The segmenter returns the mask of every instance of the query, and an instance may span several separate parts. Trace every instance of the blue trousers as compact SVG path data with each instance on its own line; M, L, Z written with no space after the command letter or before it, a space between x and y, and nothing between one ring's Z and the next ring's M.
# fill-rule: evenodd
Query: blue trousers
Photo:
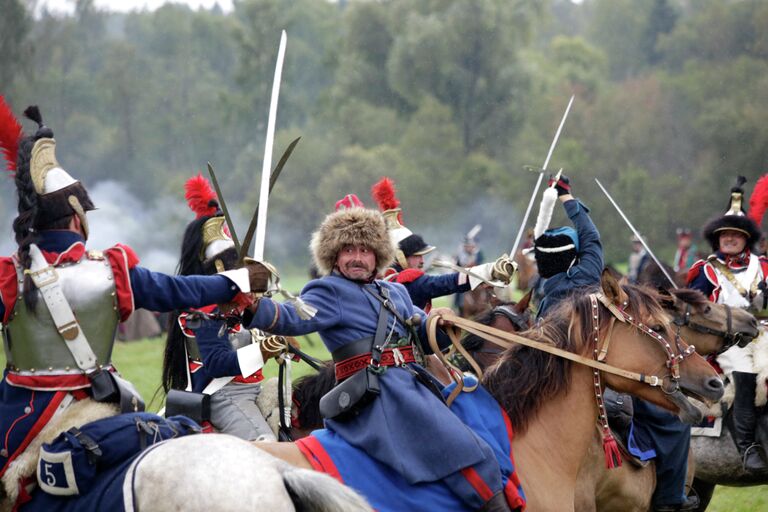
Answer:
M678 417L652 404L633 397L634 416L633 421L633 433L637 444L644 449L653 449L656 453L655 461L657 481L653 499L655 505L670 505L683 503L686 497L685 488L687 469L687 462L690 444L691 430L690 426L680 421Z

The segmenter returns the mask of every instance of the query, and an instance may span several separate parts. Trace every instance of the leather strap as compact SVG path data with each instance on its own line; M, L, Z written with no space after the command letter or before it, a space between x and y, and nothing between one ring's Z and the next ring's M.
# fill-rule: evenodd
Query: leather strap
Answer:
M31 261L30 269L25 271L39 290L53 320L57 330L64 340L66 346L72 355L77 365L81 370L88 371L96 370L98 365L97 359L78 322L61 288L58 275L55 268L47 263L42 253L36 244L31 244L29 250Z

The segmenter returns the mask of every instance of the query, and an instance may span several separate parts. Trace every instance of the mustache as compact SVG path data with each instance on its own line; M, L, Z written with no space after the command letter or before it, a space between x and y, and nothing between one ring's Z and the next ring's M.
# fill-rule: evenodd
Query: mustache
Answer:
M363 262L358 260L349 261L346 265L347 268L359 268L364 270L368 269L367 265Z

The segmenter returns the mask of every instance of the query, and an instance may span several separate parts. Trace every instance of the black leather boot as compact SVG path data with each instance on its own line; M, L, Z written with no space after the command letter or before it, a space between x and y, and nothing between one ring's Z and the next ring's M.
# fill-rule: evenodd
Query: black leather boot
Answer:
M755 435L757 416L754 403L756 386L756 374L734 371L731 376L735 387L735 394L732 412L732 418L731 433L739 453L742 457L744 470L750 472L764 470L768 467L760 455L762 450L756 442Z
M506 498L503 492L498 492L479 509L479 512L512 512L506 500Z
M687 496L684 502L679 504L669 505L654 505L653 512L669 512L688 511L692 511L698 509L700 505L700 501L698 497L694 495L690 495L692 496Z

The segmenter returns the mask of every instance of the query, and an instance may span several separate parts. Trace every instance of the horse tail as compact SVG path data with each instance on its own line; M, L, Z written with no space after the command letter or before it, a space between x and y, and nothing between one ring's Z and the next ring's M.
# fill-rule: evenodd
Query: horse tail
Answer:
M341 484L330 476L316 471L298 468L282 461L278 461L277 468L283 478L284 484L293 502L297 512L352 512L373 511L372 507L358 494L350 488Z

